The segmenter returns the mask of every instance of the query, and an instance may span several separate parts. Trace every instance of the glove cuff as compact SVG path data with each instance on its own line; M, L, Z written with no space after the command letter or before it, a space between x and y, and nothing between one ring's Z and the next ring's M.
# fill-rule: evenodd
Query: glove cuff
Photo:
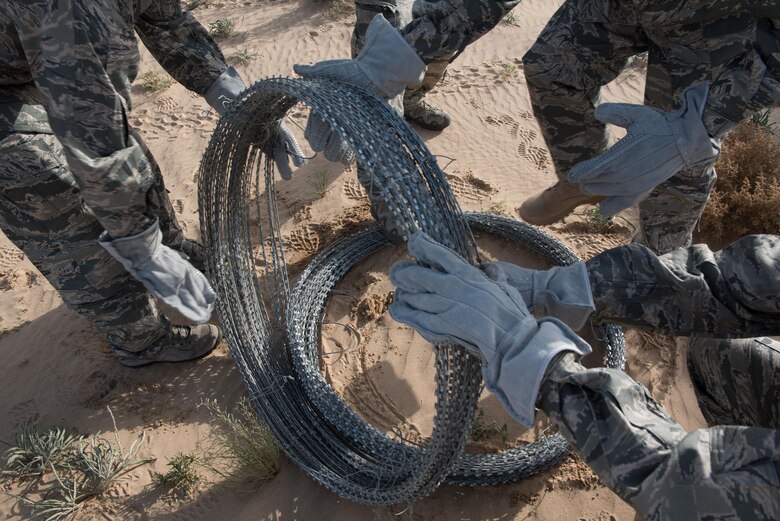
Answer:
M426 68L425 64L396 28L391 25L382 15L378 14L372 20L368 27L366 34L366 45L355 61L358 66L380 92L385 99L391 99L404 91L407 86L417 85L422 81Z
M215 109L220 116L224 114L233 102L246 87L236 68L230 67L218 77L206 93L204 97L210 106Z
M162 234L159 225L159 221L155 220L147 229L135 235L111 240L106 231L101 234L98 240L99 244L105 249L128 270L134 270L139 266L144 264L150 259L157 255L162 245Z
M591 352L591 347L562 322L553 318L548 318L539 322L537 331L529 337L521 333L529 326L521 321L502 340L497 350L501 355L488 364L483 364L483 377L487 388L496 395L504 407L511 416L528 428L533 426L535 418L535 405L541 384L549 366L559 353L572 352L582 356Z
M574 330L579 330L585 325L591 313L595 311L595 307L590 284L586 267L582 261L571 265L563 267L556 267L543 271L535 271L533 275L533 300L532 305L534 316L539 319L549 316L557 318Z
M708 130L703 120L703 116L709 91L709 81L690 86L683 94L683 103L679 110L680 117L672 126L678 150L686 166L691 167L704 163L714 161L720 153L720 140L711 138Z

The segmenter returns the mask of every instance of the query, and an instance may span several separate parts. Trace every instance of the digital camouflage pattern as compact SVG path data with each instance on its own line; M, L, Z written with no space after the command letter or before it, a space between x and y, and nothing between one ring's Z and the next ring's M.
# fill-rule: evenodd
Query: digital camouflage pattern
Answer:
M659 257L643 245L633 244L607 250L586 262L596 309L592 318L601 322L648 328L671 335L690 335L725 338L762 336L780 334L780 235L753 235L742 238L720 251L714 253L705 243L679 249Z
M647 521L696 520L739 520L766 521L780 519L780 430L739 426L716 426L688 433L654 401L646 389L621 371L606 368L586 369L567 353L551 370L541 389L539 406L556 424L562 433L607 486L631 504Z
M444 77L448 65L455 56L454 52L448 55L426 63L427 67L424 77L420 85L406 89L403 98L404 115L409 119L423 121L425 128L445 127L450 123L448 115L439 109L425 102L424 98ZM364 45L365 34L371 21L377 14L382 14L395 28L404 28L413 18L413 0L388 1L384 0L362 0L356 3L356 21L351 40L351 52L353 58L357 57Z
M732 424L780 429L780 342L767 337L740 339L697 338L692 338L688 348L688 368L701 410L709 425L725 425Z
M770 2L756 3L718 0L699 0L682 3L670 0L649 3L636 0L568 0L554 15L524 58L524 68L534 111L551 153L558 177L564 179L572 167L605 151L608 145L606 127L594 117L594 108L601 100L600 89L631 64L645 65L636 56L647 52L647 75L645 103L666 111L673 109L688 86L701 81L712 82L703 118L711 136L720 138L737 124L757 111L780 103L780 31ZM705 205L716 176L712 163L683 171L658 187L639 205L641 228L635 240L661 254L689 244L692 231Z
M227 66L222 54L204 28L188 13L183 11L179 0L61 0L12 0L0 4L0 186L0 227L60 292L66 304L89 319L114 347L139 352L171 329L149 294L96 241L104 229L114 238L135 234L159 218L166 245L187 250L156 163L139 136L133 132L126 119L131 107L130 86L138 71L139 55L134 29L170 75L190 89L203 95Z

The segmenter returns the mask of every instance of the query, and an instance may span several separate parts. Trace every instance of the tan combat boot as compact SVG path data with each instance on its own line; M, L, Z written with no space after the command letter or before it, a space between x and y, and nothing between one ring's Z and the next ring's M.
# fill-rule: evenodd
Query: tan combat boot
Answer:
M569 215L579 206L587 204L596 204L602 201L604 197L584 194L581 190L579 184L560 180L556 184L526 199L517 210L522 219L532 225L547 225L558 221Z

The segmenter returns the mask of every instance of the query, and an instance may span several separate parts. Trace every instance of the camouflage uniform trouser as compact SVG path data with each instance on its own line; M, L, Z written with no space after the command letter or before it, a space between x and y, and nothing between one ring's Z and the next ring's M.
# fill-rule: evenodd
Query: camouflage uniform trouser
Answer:
M83 316L105 335L112 346L135 352L143 350L170 330L171 324L158 307L152 295L96 242L103 228L82 202L78 185L68 167L59 141L52 134L12 133L0 141L0 228L11 241L22 250L36 267L59 293L66 305ZM168 198L159 168L137 134L137 139L147 153L155 172L156 182L147 197L149 205L158 216L166 244L175 247L181 244L183 236Z
M668 58L668 54L647 37L633 15L618 3L604 0L567 0L551 19L535 43L523 58L525 74L534 111L552 156L559 179L564 179L573 166L606 150L608 143L606 127L594 117L595 106L601 101L600 88L613 80L641 53L648 52L648 64L645 103L663 110L671 110L687 86L708 77L708 64L683 63ZM682 171L657 187L639 206L641 228L634 240L661 254L690 244L692 232L705 206L716 177L714 163Z

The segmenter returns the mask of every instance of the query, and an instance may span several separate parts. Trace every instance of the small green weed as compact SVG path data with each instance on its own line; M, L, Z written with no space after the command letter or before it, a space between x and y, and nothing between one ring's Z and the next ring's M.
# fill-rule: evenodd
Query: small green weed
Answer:
M234 35L236 28L235 20L231 18L222 18L214 21L209 24L210 33L217 39L225 39Z
M229 59L234 65L241 66L245 66L253 61L259 57L258 53L249 50L245 48L238 51L232 55Z
M755 125L768 131L774 133L778 122L770 122L770 118L774 109L769 108L764 111L754 113L751 118L751 122Z
M329 172L325 169L321 169L312 176L311 181L311 187L313 195L319 198L323 198L327 192L329 188L330 182L330 177Z
M620 215L616 216L620 221L620 223L616 222L614 217L605 217L601 214L598 206L594 206L581 212L576 212L573 214L583 218L583 223L586 233L607 234L616 233L620 231L622 226L628 227L632 232L636 230L635 225Z
M493 61L490 65L498 80L506 82L510 82L516 78L518 69L516 64L510 62L498 61Z
M196 468L197 460L197 455L190 453L186 454L180 453L168 461L169 470L164 474L154 474L153 481L155 485L168 487L171 491L189 495L202 480Z
M57 427L42 433L33 425L25 425L18 430L15 436L15 445L9 447L4 455L5 463L2 473L3 477L20 480L42 475L54 466L61 465L68 457L77 438L67 433L64 429Z
M505 15L501 21L506 24L510 25L514 25L516 24L517 16L513 9Z

